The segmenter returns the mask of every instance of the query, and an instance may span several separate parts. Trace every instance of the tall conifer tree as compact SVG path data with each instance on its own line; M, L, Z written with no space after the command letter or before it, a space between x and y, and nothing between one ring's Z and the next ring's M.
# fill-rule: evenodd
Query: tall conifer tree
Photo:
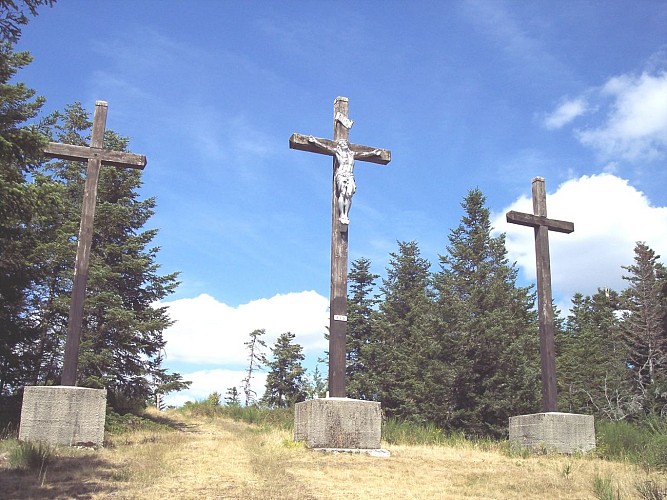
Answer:
M634 264L623 268L629 273L623 277L630 285L622 294L624 311L622 325L623 331L628 348L629 361L635 393L641 398L643 408L646 413L656 412L663 413L667 412L667 333L665 329L666 314L667 270L658 260L659 256L643 242L636 242Z
M155 306L156 302L171 294L177 285L177 273L161 275L156 260L159 248L150 246L157 233L156 229L143 229L155 211L155 199L138 200L138 191L142 183L140 171L105 167L101 169L98 187L98 196L79 359L78 384L89 387L107 387L110 391L110 402L120 410L130 409L142 404L154 392L164 393L187 386L179 374L169 374L162 366L165 343L162 332L171 324L166 307ZM68 302L72 284L72 272L86 171L85 163L56 161L48 164L36 178L35 185L50 186L54 193L53 205L43 211L30 227L35 240L32 259L39 263L40 279L33 282L29 315L40 335L31 348L34 357L29 381L33 383L58 383L63 344L66 333ZM73 144L87 144L91 123L84 109L77 103L68 107L64 114L55 113L54 117L56 140ZM105 136L105 149L126 151L128 140L108 130Z
M534 296L528 288L516 287L517 268L507 261L504 235L492 238L489 214L482 192L476 189L470 191L462 203L464 214L458 227L451 231L446 255L440 257L440 270L435 277L435 286L438 293L439 344L440 361L449 367L441 367L439 376L443 384L448 384L449 395L442 394L444 408L431 417L438 423L449 428L465 430L468 434L498 436L506 433L508 418L513 415L533 412L539 409L539 360L536 316L533 308Z
M272 359L267 364L269 371L267 376L265 393L262 399L263 403L271 407L284 408L292 407L296 403L306 399L306 388L305 371L301 364L304 359L303 350L301 345L294 343L295 335L289 331L280 335L271 349Z
M619 420L636 411L635 402L628 385L627 351L621 335L618 311L620 306L618 293L609 289L600 289L592 296L584 296L578 292L572 299L572 307L564 330L557 333L557 375L559 399L559 409L566 412L594 414L598 417L613 420Z
M384 412L390 416L420 421L425 420L421 406L426 396L423 368L426 357L425 347L429 336L429 325L432 296L430 273L430 263L422 257L417 242L398 242L398 252L391 253L387 276L380 289L384 297L379 307L378 320L374 323L375 331L373 335L375 341L371 346L372 366L372 382L377 392L377 399L382 402Z
M26 124L36 117L44 102L44 98L36 96L36 92L23 84L12 82L18 71L30 63L32 58L28 52L14 52L9 43L0 43L0 333L0 394L12 392L23 376L23 366L30 343L37 334L26 319L25 310L30 283L35 277L35 269L26 254L27 243L30 237L28 226L38 205L44 202L45 197L38 196L26 179L26 175L33 175L42 157L42 148L47 139L37 127ZM0 27L4 39L7 35L4 27Z
M245 405L249 406L255 403L256 393L252 388L252 384L253 372L262 368L267 362L264 350L266 347L266 342L260 337L266 334L266 329L256 329L249 334L250 340L243 343L248 348L248 359L249 363L246 377L242 381L242 386L245 397Z
M371 375L373 371L372 347L375 342L373 323L379 299L375 292L375 281L380 277L370 271L371 261L365 258L361 258L352 262L348 278L349 289L347 298L348 312L348 321L346 341L346 355L347 359L346 376L347 393L349 397L360 399L372 400L375 396L374 386L371 382Z

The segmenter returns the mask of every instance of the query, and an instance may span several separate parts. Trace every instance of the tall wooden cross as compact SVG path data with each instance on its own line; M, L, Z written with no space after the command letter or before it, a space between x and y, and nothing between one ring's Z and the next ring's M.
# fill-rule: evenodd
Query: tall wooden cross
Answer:
M72 293L69 312L68 327L61 384L67 386L75 386L82 324L85 294L93 232L93 225L96 203L98 178L101 164L130 168L143 169L146 164L146 156L103 149L108 104L103 101L96 101L90 147L49 142L43 152L50 157L73 161L87 161L87 175L85 184L77 249Z
M552 299L550 260L548 234L549 230L565 233L570 233L574 231L574 223L547 218L545 180L541 177L535 177L532 182L532 197L534 214L530 214L511 211L506 214L507 221L516 224L533 227L535 235L536 267L537 279L539 328L542 380L543 411L548 412L557 412L557 396L553 310Z
M391 161L391 154L390 150L372 148L367 146L348 143L349 133L352 123L348 116L349 102L347 97L337 97L334 103L334 134L332 140L297 134L291 136L289 142L290 148L333 156L332 195L331 267L329 342L329 396L334 397L346 397L345 379L346 365L347 288L348 232L349 219L347 218L351 194L347 195L344 191L350 187L354 193L354 180L346 183L347 188L341 188L341 175L348 170L351 175L355 159L385 165Z

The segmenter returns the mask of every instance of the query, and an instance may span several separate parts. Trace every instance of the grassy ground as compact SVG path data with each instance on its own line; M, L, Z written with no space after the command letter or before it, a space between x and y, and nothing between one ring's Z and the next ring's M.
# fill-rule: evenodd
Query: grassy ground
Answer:
M353 455L330 455L306 449L294 443L288 430L252 425L215 416L209 417L167 412L167 426L109 434L107 447L97 450L59 448L40 468L21 470L10 465L10 452L17 444L9 440L0 441L0 498L30 498L207 499L212 498L265 499L393 499L465 498L506 499L662 498L648 495L647 490L667 498L667 476L659 472L646 470L631 464L601 460L593 455L583 457L511 455L502 445L474 444L461 440L447 446L385 445L391 452L390 459Z

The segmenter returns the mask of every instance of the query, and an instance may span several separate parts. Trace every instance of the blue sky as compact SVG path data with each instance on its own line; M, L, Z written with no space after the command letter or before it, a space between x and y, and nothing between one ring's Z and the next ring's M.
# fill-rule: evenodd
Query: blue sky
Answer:
M575 233L550 235L554 297L566 309L573 292L593 293L599 287L623 288L621 266L632 263L634 242L645 241L658 253L667 253L667 3L655 1L534 1L358 2L106 1L63 0L46 9L25 28L18 48L31 51L35 60L18 78L47 98L46 113L78 100L92 113L96 99L109 102L108 127L131 138L131 151L148 156L142 195L157 197L159 207L149 226L159 228L160 262L165 272L181 271L182 286L166 301L177 324L167 331L167 366L194 381L191 390L170 398L176 404L239 384L246 361L243 343L254 328L267 328L269 344L283 331L295 332L312 368L326 346L322 336L328 321L331 159L287 148L292 132L331 138L335 96L349 97L352 142L392 150L392 162L386 166L356 162L357 190L350 215L349 259L370 258L375 272L382 275L397 241L416 241L434 268L462 214L460 203L470 188L479 188L486 196L496 229L507 233L509 257L520 265L522 285L535 281L532 230L503 222L506 210L531 211L530 188L534 176L546 178L549 216L574 222Z

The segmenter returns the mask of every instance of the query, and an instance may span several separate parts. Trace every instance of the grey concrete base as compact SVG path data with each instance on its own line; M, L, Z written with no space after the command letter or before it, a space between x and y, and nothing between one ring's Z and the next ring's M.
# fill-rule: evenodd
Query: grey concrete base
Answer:
M380 449L381 433L381 406L379 402L375 402L343 398L327 398L304 401L295 405L294 441L304 441L309 448L325 448L342 450L369 449Z
M106 409L106 390L66 386L31 386L24 388L24 392L19 433L19 439L25 441L40 441L56 445L65 445L72 446L82 444L101 446L103 444Z
M391 455L389 450L385 449L350 449L328 448L314 448L313 451L332 454L350 454L365 455L378 458L389 458Z
M594 419L593 415L585 415L555 412L533 414L510 417L509 426L509 435L510 443L515 446L530 448L534 451L554 451L560 453L586 452L596 448L595 438Z

